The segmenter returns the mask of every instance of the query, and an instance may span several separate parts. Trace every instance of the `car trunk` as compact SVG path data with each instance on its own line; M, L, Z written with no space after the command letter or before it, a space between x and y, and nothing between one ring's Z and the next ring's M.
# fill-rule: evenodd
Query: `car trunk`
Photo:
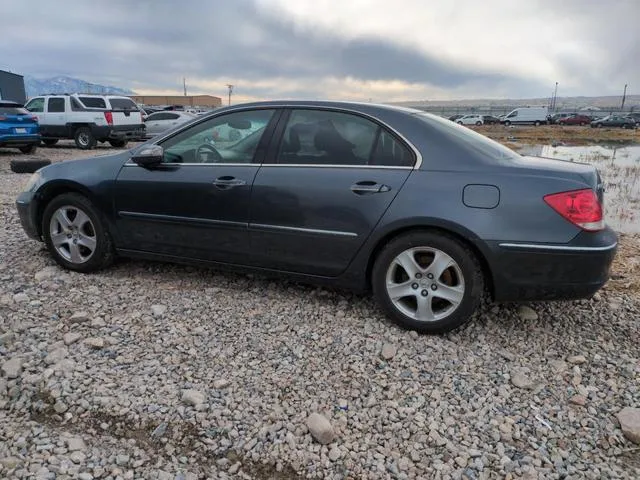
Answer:
M6 134L16 135L25 134L38 134L38 125L37 118L22 108L18 107L6 107L0 106L0 134Z

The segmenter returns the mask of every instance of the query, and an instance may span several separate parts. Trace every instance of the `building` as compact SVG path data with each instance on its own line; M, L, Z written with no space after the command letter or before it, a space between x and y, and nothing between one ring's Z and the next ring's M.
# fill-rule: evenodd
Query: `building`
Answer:
M20 75L6 71L0 70L0 100L7 100L17 102L23 104L26 102L26 94L25 90L24 79L22 75Z
M154 106L180 105L187 107L206 107L213 108L222 106L222 101L220 97L208 95L180 96L144 95L134 95L129 97L136 103L145 105Z

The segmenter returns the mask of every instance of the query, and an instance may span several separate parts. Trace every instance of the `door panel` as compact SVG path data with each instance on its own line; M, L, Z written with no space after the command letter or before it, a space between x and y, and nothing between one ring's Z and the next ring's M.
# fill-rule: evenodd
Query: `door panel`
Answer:
M117 179L115 192L118 229L124 242L124 248L177 256L235 263L243 259L248 245L247 230L251 185L258 169L258 165L219 166L211 164L193 165L173 164L151 170L136 166L124 166ZM221 188L213 183L220 177L231 177L244 183L228 188Z
M344 271L395 197L409 174L408 170L353 168L282 166L263 166L256 177L253 188L250 226L251 250L258 263L265 267L325 276L335 276ZM385 186L380 192L356 192L359 182L365 187L375 185Z

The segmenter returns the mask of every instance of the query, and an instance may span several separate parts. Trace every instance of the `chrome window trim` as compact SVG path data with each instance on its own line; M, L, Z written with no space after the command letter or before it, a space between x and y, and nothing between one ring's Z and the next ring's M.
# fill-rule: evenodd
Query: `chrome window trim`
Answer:
M500 243L499 246L504 248L523 249L534 249L541 250L560 251L583 252L606 251L614 249L617 245L617 242L610 245L599 247L581 247L575 246L555 245L535 244L513 243Z
M207 115L198 122L189 123L183 127L190 127L228 113L250 110L277 109L309 109L335 111L353 114L362 116L383 126L392 132L406 143L412 150L416 157L416 161L413 167L363 166L369 168L398 168L416 170L420 169L423 159L419 150L402 134L382 120L372 115L352 109L332 106L327 106L307 104L277 104L279 105L249 106L243 106L233 107L222 112ZM152 144L156 144L175 135L185 130L181 129L159 138L154 138ZM275 165L279 166L282 164L265 164L270 166ZM327 165L317 165L323 167L327 167ZM175 164L166 164L169 165L177 165ZM335 168L335 165L330 166Z
M415 167L391 166L387 166L351 165L314 164L270 164L248 163L163 163L159 165L174 166L201 166L206 167L223 166L227 167L232 166L244 166L267 167L295 167L318 168L343 168L366 169L400 170L413 170ZM140 167L136 163L128 162L123 165L125 167Z

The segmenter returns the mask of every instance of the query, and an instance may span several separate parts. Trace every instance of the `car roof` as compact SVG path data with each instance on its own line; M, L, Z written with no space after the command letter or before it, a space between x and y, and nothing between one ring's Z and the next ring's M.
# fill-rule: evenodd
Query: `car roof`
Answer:
M294 107L319 107L343 109L347 109L357 111L369 111L374 110L404 112L409 114L422 113L426 113L422 110L394 105L364 102L340 101L318 100L272 100L270 101L253 102L234 105L230 107L224 107L216 110L216 112L223 110L241 107Z

